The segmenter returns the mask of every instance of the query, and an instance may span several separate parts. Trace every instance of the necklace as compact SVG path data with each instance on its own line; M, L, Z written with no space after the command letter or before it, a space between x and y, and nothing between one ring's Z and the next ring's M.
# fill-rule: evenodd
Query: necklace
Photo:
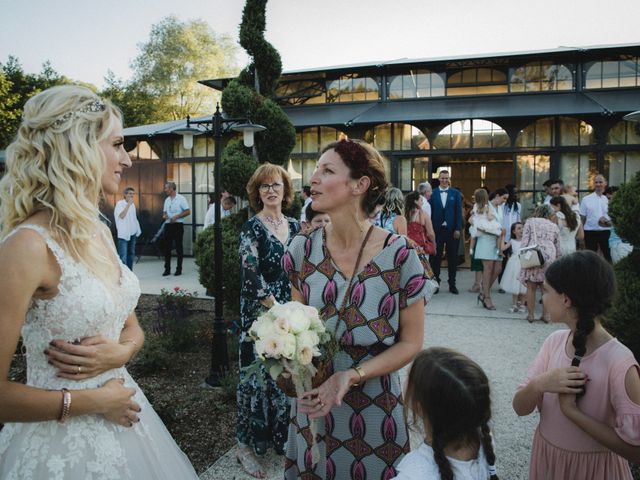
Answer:
M283 224L285 220L284 216L281 215L279 218L273 217L263 214L263 218L266 222L272 226L277 229L278 228Z
M361 244L351 277L350 277L338 314L333 334L326 346L327 355L329 359L332 359L338 351L340 344L337 335L339 325L343 318L346 325L345 313L348 300L351 296L351 292L354 279L357 277L357 271L360 264L364 249L375 226L371 225L367 231L365 236ZM323 228L323 244L326 245L326 232Z

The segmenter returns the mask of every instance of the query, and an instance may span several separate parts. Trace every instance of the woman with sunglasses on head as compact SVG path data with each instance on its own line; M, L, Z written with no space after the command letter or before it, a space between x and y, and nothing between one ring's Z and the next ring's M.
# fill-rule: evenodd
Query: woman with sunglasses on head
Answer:
M250 179L246 188L251 208L256 214L243 225L240 235L241 279L240 313L242 330L239 337L240 359L240 368L249 366L255 359L254 343L244 341L253 322L264 310L270 308L276 302L283 303L290 300L290 285L281 265L281 260L288 242L300 229L298 221L283 215L282 209L290 206L293 198L292 182L288 173L281 166L265 163L256 170ZM260 380L254 376L247 380L241 369L239 383L237 388L238 414L236 433L239 446L237 459L246 473L256 478L265 478L266 471L255 456L263 456L271 445L277 453L283 454L287 437L289 403L285 395L267 373L263 371Z
M396 466L409 448L407 429L403 416L401 387L398 371L412 360L423 345L425 299L428 286L435 291L435 282L429 282L430 274L427 260L421 261L410 240L371 224L369 217L387 186L383 158L373 147L359 140L343 140L327 145L323 150L311 180L313 207L330 215L331 224L293 239L283 259L283 265L292 285L292 299L317 308L327 329L337 341L337 351L331 360L328 377L321 385L292 400L284 479L311 478L334 479L358 478L388 479L397 475ZM312 448L310 421L316 419L318 434L317 448Z

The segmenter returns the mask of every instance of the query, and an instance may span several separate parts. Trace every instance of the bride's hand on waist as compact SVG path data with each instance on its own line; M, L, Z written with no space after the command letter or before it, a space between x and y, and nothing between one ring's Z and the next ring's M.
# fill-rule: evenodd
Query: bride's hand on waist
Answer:
M106 382L103 386L98 389L100 393L99 399L100 407L100 413L108 420L114 423L127 427L131 427L135 423L139 422L138 414L141 410L139 404L132 399L136 391L132 388L128 388L124 386L124 380L120 378L114 378Z
M75 380L82 380L94 377L109 370L121 367L131 358L131 347L127 344L122 344L101 335L83 338L79 343L71 343L60 339L53 340L44 352L50 364L58 369L57 377Z

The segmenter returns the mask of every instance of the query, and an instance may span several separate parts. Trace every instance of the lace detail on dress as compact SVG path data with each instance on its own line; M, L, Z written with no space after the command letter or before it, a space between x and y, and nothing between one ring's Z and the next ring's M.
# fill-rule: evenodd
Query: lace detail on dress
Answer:
M135 400L145 409L152 408L125 368L114 369L90 379L74 381L56 377L56 369L48 363L43 352L52 339L74 340L89 336L103 335L117 342L125 322L137 303L140 293L139 281L130 270L121 264L120 284L115 292L111 291L83 265L75 260L53 239L45 228L35 225L22 225L11 233L27 228L39 232L54 255L60 267L61 275L57 295L52 298L32 300L21 331L27 359L27 385L55 390L65 387L71 390L89 389L101 386L110 378L123 377L126 386L136 388ZM129 430L108 421L98 414L72 418L62 426L56 421L7 424L0 435L0 476L9 479L49 478L62 480L67 478L106 479L131 478L120 435L142 437L149 445L155 443L141 423ZM3 471L2 458L10 462Z

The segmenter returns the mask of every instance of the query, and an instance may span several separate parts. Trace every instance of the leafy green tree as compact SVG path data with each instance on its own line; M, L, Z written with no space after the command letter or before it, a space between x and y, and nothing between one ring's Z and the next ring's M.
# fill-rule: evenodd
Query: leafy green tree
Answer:
M55 71L48 61L43 64L41 72L37 74L30 74L25 72L17 57L9 56L5 64L0 63L0 148L6 148L13 138L18 128L24 105L28 99L43 90L58 85L76 83ZM95 90L95 86L85 83L81 84Z
M216 34L205 21L197 20L181 22L174 16L169 16L153 26L149 40L140 46L140 53L131 64L134 74L132 81L127 87L127 93L135 93L142 102L153 102L154 121L182 119L189 115L201 115L213 113L216 99L211 89L198 83L198 80L213 78L230 77L237 74L236 58L237 48L229 36Z
M17 106L19 98L18 93L14 92L12 88L13 84L7 77L5 73L0 71L0 148L3 148L10 143L11 139L15 133L16 127L16 122L20 119Z
M124 127L129 127L154 123L159 120L156 114L156 105L154 97L136 84L131 82L127 83L121 79L116 77L112 71L108 71L105 81L105 87L100 93L101 97L108 98L122 110Z

